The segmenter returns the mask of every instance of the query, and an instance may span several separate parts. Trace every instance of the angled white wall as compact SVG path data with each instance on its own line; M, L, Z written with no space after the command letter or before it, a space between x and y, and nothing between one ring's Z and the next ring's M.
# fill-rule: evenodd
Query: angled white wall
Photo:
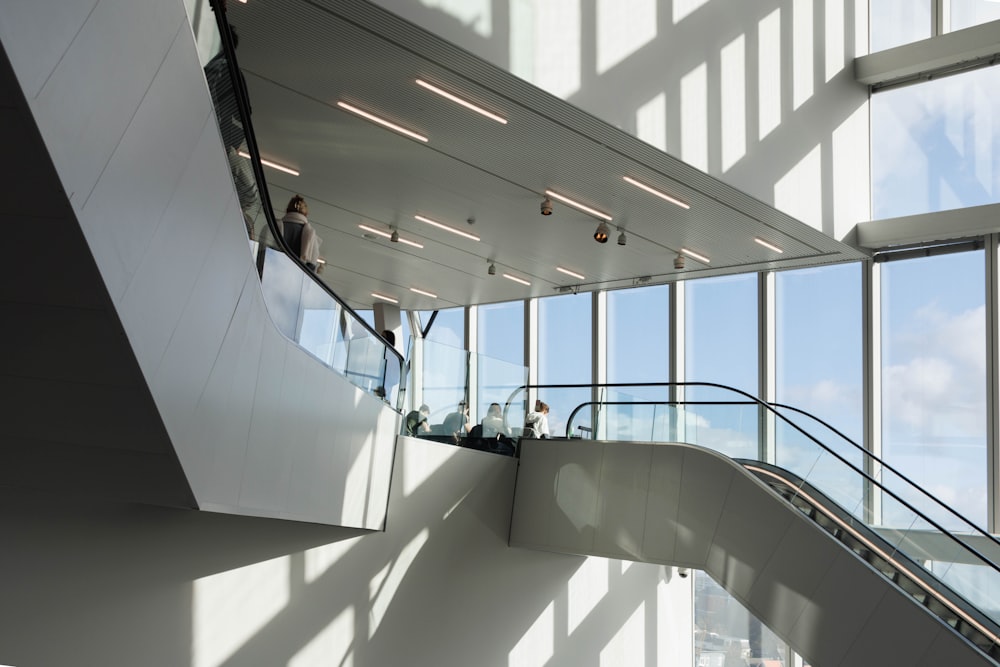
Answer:
M240 211L183 2L94 0L83 4L15 0L0 7L0 38L94 258L199 506L203 509L378 529L383 523L398 415L381 402L357 389L279 334L266 313Z
M672 667L692 664L691 582L660 566L508 548L507 542L516 460L421 440L400 438L387 532L371 533L337 527L150 507L87 503L73 505L0 493L0 523L5 539L0 555L0 665L100 665L104 667L275 667L379 666L576 667L583 665L658 665Z

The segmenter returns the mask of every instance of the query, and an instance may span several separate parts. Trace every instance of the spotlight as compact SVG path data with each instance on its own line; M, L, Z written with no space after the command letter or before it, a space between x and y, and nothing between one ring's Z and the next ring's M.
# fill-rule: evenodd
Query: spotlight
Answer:
M496 275L496 269L495 264L491 263L490 264L488 268L488 275Z
M601 222L598 226L594 234L594 238L596 242L603 244L607 242L609 237L609 230L608 226L605 222Z
M627 243L627 239L626 235L624 231L620 231L620 233L617 240L617 244L620 246L625 246Z
M689 572L688 568L677 568L677 574L682 578L686 578L689 576Z
M551 200L546 196L541 203L540 208L541 215L546 216L551 215L553 211L552 206Z
M683 254L678 254L674 260L673 265L676 270L681 270L685 268L685 258Z
M399 241L399 235L397 230L393 230L390 236L390 241L395 243Z

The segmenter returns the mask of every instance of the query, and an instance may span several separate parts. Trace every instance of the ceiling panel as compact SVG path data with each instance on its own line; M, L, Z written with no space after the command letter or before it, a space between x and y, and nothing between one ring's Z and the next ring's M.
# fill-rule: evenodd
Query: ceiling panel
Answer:
M693 277L859 259L862 254L511 75L378 8L363 2L279 0L230 6L229 17L240 33L239 59L251 94L254 127L263 156L301 170L299 178L269 170L272 202L280 210L292 193L301 193L310 201L310 216L324 240L325 279L354 307L371 307L373 291L391 292L403 308L426 309L551 295L567 288L585 290L629 286L641 278L653 283ZM540 216L539 205L547 188L563 193L612 216L610 242L600 246L592 238L598 219L555 201L553 216ZM428 137L426 144L397 134L338 108L337 100L349 102ZM441 97L414 83L420 77L506 117L502 125ZM380 239L366 239L358 223L398 232L425 245L419 250ZM687 211L624 182L626 175L669 192L692 205ZM453 235L413 219L418 213L481 236L480 243ZM685 271L673 270L673 260L682 246L710 257L707 264L688 257ZM518 285L500 277L506 271L528 279L531 286ZM761 237L785 250L779 254L753 242ZM438 294L437 301L409 291L411 285ZM587 276L583 281L557 272L559 265ZM620 229L627 233L627 246L615 243ZM497 262L497 276L487 276L489 260Z

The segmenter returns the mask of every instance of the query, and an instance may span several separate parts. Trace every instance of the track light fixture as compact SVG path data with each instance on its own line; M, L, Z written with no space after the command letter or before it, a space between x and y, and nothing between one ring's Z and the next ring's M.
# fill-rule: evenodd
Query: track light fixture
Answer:
M625 246L627 243L627 238L625 233L623 230L619 230L620 232L616 243L620 246Z
M609 236L609 230L608 226L605 222L601 222L598 226L594 234L595 241L602 244L607 243Z
M679 253L675 258L673 264L675 270L681 270L685 268L685 256Z
M397 230L393 229L393 230L390 236L390 241L394 243L399 242L399 235Z
M553 211L552 206L551 200L546 196L541 203L540 208L541 215L546 216L551 215Z
M488 275L492 275L490 276L496 275L496 268L495 264L491 262L488 267Z

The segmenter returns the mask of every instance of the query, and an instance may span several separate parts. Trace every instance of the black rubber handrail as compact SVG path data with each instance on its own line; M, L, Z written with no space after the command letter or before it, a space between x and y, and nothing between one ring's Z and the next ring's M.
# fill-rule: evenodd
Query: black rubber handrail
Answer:
M763 401L742 390L717 383L705 382L654 382L652 383L609 383L587 384L576 383L560 384L537 384L523 385L514 390L508 400L504 410L505 420L508 409L517 393L530 389L579 389L645 387L706 387L725 390L744 396L747 404L754 405L771 413L810 440L822 449L905 507L955 543L964 551L973 555L984 564L1000 574L1000 566L970 545L961 540L932 519L926 516L892 491L882 486L880 482L864 471L858 469L850 462L838 453L834 451ZM910 482L913 486L947 513L957 518L967 525L976 528L967 519L942 503L918 486ZM583 407L602 404L602 401L589 401L575 407L567 421L567 438L574 415ZM742 402L702 401L697 404L742 404ZM999 544L998 540L988 533L977 528L978 532L989 538L993 542ZM621 404L643 404L643 401L628 401ZM668 401L663 403L686 404L686 401ZM880 461L877 457L868 453L873 460Z
M377 331L362 318L323 281L315 273L308 269L298 256L289 247L278 225L268 191L266 178L251 121L249 97L238 64L229 24L225 14L224 0L209 0L216 22L236 96L237 105L243 126L248 151L251 156L251 163L265 218L273 237L283 252L297 264L314 282L378 340L384 344L385 349L398 359L400 370L401 385L403 374L403 356Z

